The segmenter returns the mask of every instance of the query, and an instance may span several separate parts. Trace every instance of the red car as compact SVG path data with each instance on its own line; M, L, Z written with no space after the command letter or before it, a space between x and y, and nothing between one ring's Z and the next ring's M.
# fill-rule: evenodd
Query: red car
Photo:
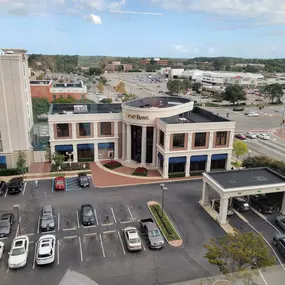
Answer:
M242 134L236 134L235 137L236 138L241 140L245 140L246 138L246 136Z
M64 191L66 186L65 187L66 182L65 181L65 177L61 176L57 177L54 180L54 185L55 191L60 190Z

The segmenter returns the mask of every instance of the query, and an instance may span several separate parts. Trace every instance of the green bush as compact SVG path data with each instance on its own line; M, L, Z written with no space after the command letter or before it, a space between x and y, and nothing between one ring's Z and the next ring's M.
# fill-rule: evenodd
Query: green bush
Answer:
M137 167L133 173L132 174L132 175L137 176L147 176L148 170L146 168L142 167Z
M90 164L88 163L79 163L73 162L75 163L71 163L71 165L68 163L64 163L61 167L61 171L70 171L83 170L83 164L85 164L85 169L88 170L90 169ZM57 172L58 170L57 166L53 164L51 166L51 172Z
M10 168L6 169L0 169L0 176L7 176L18 175L22 174L22 170L15 168ZM28 168L25 168L24 171L24 173L27 173L28 172Z
M185 172L176 172L172 173L169 173L169 178L184 177L185 177Z

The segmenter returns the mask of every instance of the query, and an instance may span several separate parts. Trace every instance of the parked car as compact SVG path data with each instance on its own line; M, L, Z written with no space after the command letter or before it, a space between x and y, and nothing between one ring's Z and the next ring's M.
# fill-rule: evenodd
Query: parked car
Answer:
M18 236L13 240L10 252L9 253L8 265L10 269L16 269L24 267L26 265L28 256L29 248L29 240L28 236Z
M255 136L257 135L251 132L246 132L245 135L246 137L252 139L256 139L257 136Z
M140 224L141 231L143 236L147 243L150 248L153 248L158 249L163 247L164 243L164 239L159 229L156 224L152 218L148 218L146 219L141 219Z
M54 187L55 191L59 190L63 190L64 191L66 187L66 184L65 177L61 176L59 176L55 178L54 181Z
M260 115L258 113L254 112L249 112L248 115L248 117L257 117Z
M1 261L4 251L5 247L4 243L0 241L0 259Z
M37 243L37 247L36 260L37 265L44 265L53 263L55 259L55 251L56 237L53 235L44 235L40 237Z
M91 204L85 204L81 206L81 212L80 210L81 216L81 221L83 226L87 226L94 225L95 223L95 217L94 210Z
M11 234L11 230L14 219L14 215L11 213L5 213L7 214L3 214L0 219L0 237L6 237L10 235Z
M244 212L249 210L250 209L248 201L247 202L244 198L240 197L236 197L232 198L232 207L238 211L239 212Z
M78 182L80 187L85 188L90 186L88 176L84 173L79 173L78 176Z
M276 210L274 205L263 195L251 195L249 198L249 202L251 206L258 210L260 213L269 214L276 212L274 211Z
M242 140L245 140L246 138L246 136L242 134L235 134L235 138Z
M55 215L53 207L50 205L44 205L42 208L40 218L40 229L42 232L51 231L55 230Z
M138 231L135 227L127 227L123 229L123 231L127 247L129 251L138 251L142 249L142 244Z
M212 200L211 201L211 205L214 210L219 213L220 205L220 200L214 199ZM234 212L232 210L228 209L227 212L227 216L230 216L234 214Z
M275 222L278 226L284 230L285 230L285 216L280 216L282 215L278 216L277 216L275 220Z
M13 178L9 181L8 186L8 194L17 194L22 192L24 186L24 182L22 177L17 177L19 178Z
M285 234L276 234L273 239L273 244L277 247L281 254L285 257Z
M247 115L252 112L254 112L250 110L246 110L245 109L244 114Z
M264 133L259 133L261 134L257 134L257 138L259 138L265 140L270 140L270 136L268 134Z
M233 111L244 111L244 108L242 107L235 107L234 106Z
M6 192L7 188L7 183L5 181L1 181L0 184L0 196L4 194Z

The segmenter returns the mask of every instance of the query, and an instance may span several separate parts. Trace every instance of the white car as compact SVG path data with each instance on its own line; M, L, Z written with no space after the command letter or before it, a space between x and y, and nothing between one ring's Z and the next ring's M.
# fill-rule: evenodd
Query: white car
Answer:
M56 237L53 235L44 235L40 237L37 243L36 260L37 265L44 265L49 264L54 262L55 258L55 251Z
M9 253L8 265L10 269L14 269L21 268L25 266L27 262L29 247L29 240L28 236L18 236L13 240L10 252Z
M139 235L138 230L134 227L126 227L123 231L126 242L127 247L129 251L138 251L142 249L142 244L141 239Z
M3 255L4 249L4 243L2 242L0 242L0 260L1 260Z
M264 133L259 133L261 134L257 134L257 138L259 138L265 140L270 140L270 136L268 134Z
M248 115L248 117L257 117L260 115L258 113L254 112L249 112Z
M246 132L245 135L247 138L254 139L256 138L256 134L250 132Z

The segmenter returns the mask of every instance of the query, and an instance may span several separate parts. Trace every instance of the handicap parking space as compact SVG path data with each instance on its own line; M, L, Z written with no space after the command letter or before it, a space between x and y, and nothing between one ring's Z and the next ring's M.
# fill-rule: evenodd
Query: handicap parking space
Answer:
M57 216L57 219L58 231L66 231L75 230L80 227L79 213L78 210L74 209L71 209L64 212L59 212Z
M74 235L75 236L66 236L58 240L58 246L57 251L58 257L57 255L56 262L57 264L66 266L70 268L77 266L81 263L82 250L81 246L81 241L78 236Z
M69 177L71 178L66 178L66 191L79 191L83 189L85 188L81 188L78 183L78 178L76 177Z
M97 212L98 222L100 226L106 226L115 224L117 222L116 219L113 207L111 206L113 205L101 204L100 204L99 208L96 209Z
M112 258L122 256L126 254L125 243L124 245L123 237L121 232L114 230L110 230L112 231L106 231L102 233L102 241L104 248L106 258Z
M113 206L114 215L117 222L122 224L126 223L132 223L133 221L133 217L129 206L128 205L118 204L120 205Z
M101 234L95 233L89 233L82 236L82 250L83 254L84 262L97 262L104 258L105 258L105 251L103 243Z

